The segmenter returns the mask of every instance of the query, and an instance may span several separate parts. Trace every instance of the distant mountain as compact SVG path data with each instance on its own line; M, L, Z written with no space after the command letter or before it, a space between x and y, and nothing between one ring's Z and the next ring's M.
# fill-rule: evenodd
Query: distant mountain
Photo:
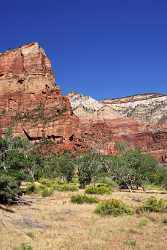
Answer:
M149 93L119 98L111 99L107 99L100 101L98 101L88 96L84 96L76 93L71 93L67 96L69 96L73 111L80 119L86 118L93 119L106 119L111 120L109 119L117 118L122 116L131 118L140 121L147 123L160 124L164 123L167 119L167 95L154 93Z
M115 146L117 142L126 142L131 147L137 147L150 154L163 163L167 162L167 95L152 93L98 101L89 96L85 96L74 92L69 94L67 97L62 96L60 90L56 84L50 61L42 48L36 43L32 43L0 54L0 136L4 135L7 128L12 128L13 134L26 137L31 141L38 143L44 139L52 140L51 144L42 145L43 152L61 152L65 150L71 151L79 153L87 150L91 150L105 154L114 154L118 151Z
M89 96L85 96L77 93L72 92L74 93L70 93L68 96L70 100L73 111L80 119L81 120L86 120L84 119L93 120L108 120L116 118L118 118L122 115L119 114L119 112L115 111L112 105L105 104L101 102L96 100Z

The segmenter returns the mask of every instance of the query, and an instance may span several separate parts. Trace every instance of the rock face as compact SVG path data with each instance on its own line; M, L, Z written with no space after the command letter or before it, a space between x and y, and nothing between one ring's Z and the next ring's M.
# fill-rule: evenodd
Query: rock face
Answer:
M108 105L104 105L104 104L96 100L89 96L85 96L75 93L70 93L68 96L70 100L73 111L80 119L82 121L88 120L93 121L102 121L107 120L107 121L112 119L121 117L121 114L114 110L112 106Z
M68 98L61 95L60 91L56 85L50 62L42 48L36 43L32 43L17 49L8 51L0 54L0 133L3 134L6 128L11 127L15 135L23 135L33 141L37 141L43 138L48 138L54 140L59 147L70 148L74 146L73 141L78 131L79 120L73 113Z
M167 118L166 114L167 108L167 96L158 94L151 94L139 95L122 98L99 101L95 100L90 97L72 93L69 96L73 111L80 119L81 135L87 145L106 154L116 153L115 142L127 142L132 147L138 147L154 156L161 162L167 162Z
M122 98L98 101L88 96L72 93L67 97L62 96L59 89L56 85L55 80L50 61L43 50L37 43L32 43L13 50L8 51L0 54L0 136L4 134L6 129L11 127L15 135L26 136L29 140L37 142L44 138L53 141L54 150L62 150L66 149L73 150L80 150L93 149L106 154L111 154L116 153L115 142L126 141L132 147L139 147L155 156L160 162L167 162L167 96L159 94L151 94L139 95Z
M142 94L144 95L139 95L121 98L117 99L103 100L101 103L110 107L111 107L118 112L123 115L137 120L145 123L154 124L161 124L167 121L167 95L157 94Z

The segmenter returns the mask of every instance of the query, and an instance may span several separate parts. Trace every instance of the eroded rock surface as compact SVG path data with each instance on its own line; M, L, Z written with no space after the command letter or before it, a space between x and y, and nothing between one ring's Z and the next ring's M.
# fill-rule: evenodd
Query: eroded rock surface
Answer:
M59 89L56 85L54 75L52 71L51 64L43 49L37 43L33 43L24 46L17 49L8 51L0 54L0 133L3 134L6 128L11 127L15 135L23 135L33 141L37 141L43 138L47 138L51 139L64 147L73 147L73 140L77 134L79 121L77 117L73 114L70 103L68 98L62 96Z
M106 154L116 153L115 142L126 142L131 146L139 147L146 152L150 153L162 162L167 162L167 110L167 96L159 94L151 94L139 95L122 98L98 101L88 96L80 95L72 92L69 96L73 110L73 111L80 119L81 134L84 139L85 143L95 149Z
M63 97L55 82L55 77L53 73L50 61L43 50L38 43L33 43L0 54L0 135L4 135L5 129L11 127L15 135L19 135L27 137L31 141L38 141L47 138L55 142L53 146L57 149L62 150L67 149L72 150L93 149L101 152L105 154L111 154L116 153L115 142L126 141L131 146L140 147L146 152L153 154L156 158L162 162L167 162L167 96L159 94L151 94L139 95L122 98L98 101L88 96L84 96L76 93L69 94L68 97Z

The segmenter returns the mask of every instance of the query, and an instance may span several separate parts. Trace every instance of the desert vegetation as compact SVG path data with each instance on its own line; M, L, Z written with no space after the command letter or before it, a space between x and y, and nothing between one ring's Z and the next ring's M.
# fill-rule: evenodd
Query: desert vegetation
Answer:
M0 139L0 184L1 190L0 201L4 203L10 203L14 202L16 197L21 197L23 193L27 192L31 193L36 192L40 192L44 194L51 194L54 190L61 191L76 191L80 188L85 189L85 193L90 194L97 194L101 195L106 194L111 194L114 189L127 189L132 192L132 191L150 186L165 190L167 187L167 168L158 164L151 156L144 153L138 149L130 149L127 145L119 143L117 146L119 153L113 156L105 156L92 152L87 152L76 156L68 152L61 154L40 155L36 148L36 144L31 144L28 140L18 137L13 137L10 129L6 133L5 137ZM27 183L27 190L22 189L22 182Z
M1 249L94 249L110 249L109 238L114 239L114 235L117 233L121 236L112 242L114 249L127 249L131 248L140 249L164 249L161 242L157 242L153 245L141 247L140 242L145 232L149 233L151 238L153 222L160 238L166 230L167 194L167 168L158 164L152 157L144 153L138 149L130 148L124 144L117 144L119 154L112 156L106 156L93 152L87 152L77 155L66 152L59 154L41 155L36 149L36 145L22 138L12 136L12 131L8 130L3 138L0 139L0 205L2 216L2 233L8 223L16 236L18 234L17 226L18 216L25 218L26 214L31 216L27 220L28 222L21 224L21 239L19 235L17 241L13 243L13 235L10 236L10 244L5 239L5 233L0 244ZM87 243L81 236L80 248L75 236L71 234L70 225L77 225L77 223L81 223L80 230L87 239ZM64 248L60 243L56 242L56 238L63 240L60 236L56 237L55 232L58 234L60 228L61 234L65 233ZM45 243L40 237L45 233L47 240ZM13 217L6 215L8 211L13 212ZM30 228L22 228L26 223L30 224ZM46 224L46 220L50 226L45 228L41 223ZM59 228L56 229L55 220L59 220L58 224ZM40 213L33 212L33 209L39 209ZM85 232L85 224L90 232ZM99 243L95 243L97 239L101 239ZM72 242L68 241L68 237L71 237ZM54 248L56 243L60 245L56 248ZM47 245L47 241L51 241L50 245ZM30 218L35 221L41 222L32 222ZM106 235L102 235L103 230ZM56 217L60 214L60 218ZM50 235L46 234L50 231ZM89 242L93 240L93 244Z

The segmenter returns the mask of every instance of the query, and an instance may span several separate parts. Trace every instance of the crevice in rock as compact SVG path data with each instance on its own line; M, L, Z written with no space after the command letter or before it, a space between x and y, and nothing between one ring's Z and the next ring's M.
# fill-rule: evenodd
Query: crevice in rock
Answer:
M73 141L74 139L74 135L71 135L69 138L70 141Z
M42 137L36 136L38 137L33 137L29 136L29 135L24 128L23 131L26 136L28 140L33 141L37 141L42 139Z
M19 79L18 82L19 84L23 84L24 83L24 79Z

